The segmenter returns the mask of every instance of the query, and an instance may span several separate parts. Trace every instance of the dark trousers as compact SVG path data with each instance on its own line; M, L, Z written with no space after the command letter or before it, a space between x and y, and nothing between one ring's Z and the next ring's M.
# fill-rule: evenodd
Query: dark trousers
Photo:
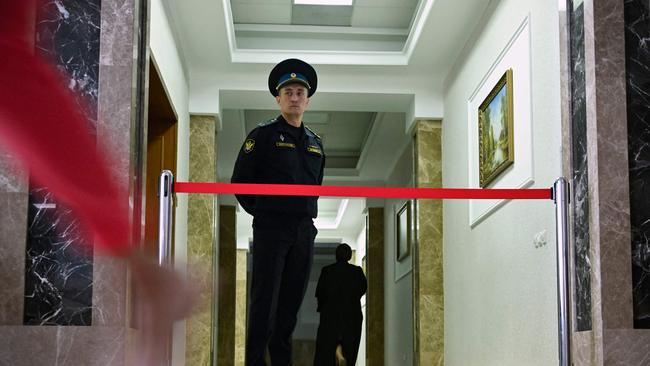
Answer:
M314 241L317 231L311 218L264 218L256 217L253 224L252 273L246 348L246 366L265 366L264 356L267 345L273 366L292 365L292 335L297 322L297 315L306 291L313 260Z
M314 366L335 366L335 354L337 345L342 345L343 354L349 366L353 366L356 364L361 336L363 318L361 314L344 316L336 314L327 314L321 313L318 330L314 362Z

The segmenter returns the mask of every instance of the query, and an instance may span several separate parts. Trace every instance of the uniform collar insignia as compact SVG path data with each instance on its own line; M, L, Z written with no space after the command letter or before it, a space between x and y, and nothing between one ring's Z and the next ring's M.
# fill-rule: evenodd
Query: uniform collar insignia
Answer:
M280 140L283 141L285 140L284 136L281 134L280 135Z

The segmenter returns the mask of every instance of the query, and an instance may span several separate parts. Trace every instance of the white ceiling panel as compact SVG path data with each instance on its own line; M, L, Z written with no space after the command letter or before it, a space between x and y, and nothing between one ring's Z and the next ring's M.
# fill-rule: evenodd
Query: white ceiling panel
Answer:
M416 6L419 0L354 0L354 6L369 7L390 7L394 8L399 7L412 7Z
M291 18L292 24L299 25L316 25L339 26L348 26L351 24L351 20L353 8L352 6L325 6L303 5L293 5Z
M259 24L291 24L291 3L255 2L233 2L231 6L234 24L248 23Z
M355 5L353 12L351 25L355 27L384 28L409 28L415 10L415 6L409 7L404 7L400 6L396 7L357 6L356 6Z

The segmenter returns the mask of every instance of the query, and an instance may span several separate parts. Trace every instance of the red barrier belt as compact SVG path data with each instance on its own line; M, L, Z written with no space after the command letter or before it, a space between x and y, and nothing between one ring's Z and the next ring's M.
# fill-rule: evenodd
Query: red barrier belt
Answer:
M199 183L177 182L174 185L174 192L179 193L241 194L266 195L300 196L351 197L396 198L410 199L414 198L423 199L552 199L552 190L548 188L544 189L474 189L426 188L401 188L354 186L330 186L308 185L273 184L211 183Z

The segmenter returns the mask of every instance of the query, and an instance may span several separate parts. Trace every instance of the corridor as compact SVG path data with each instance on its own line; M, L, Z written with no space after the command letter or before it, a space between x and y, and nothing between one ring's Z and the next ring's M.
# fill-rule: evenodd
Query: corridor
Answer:
M362 268L368 289L353 305L359 306L363 318L356 366L647 365L650 359L650 197L644 188L650 179L646 157L650 104L650 63L646 40L650 37L650 4L645 0L34 0L24 17L15 17L27 34L9 34L0 27L0 47L15 37L62 76L60 89L71 95L98 149L87 154L107 151L109 173L117 192L113 198L128 210L129 254L109 250L96 227L76 210L75 202L33 172L30 161L0 136L0 366L59 365L247 366L255 246L263 245L260 232L282 239L288 222L299 228L296 243L307 242L310 264L290 343L294 366L313 365L322 315L316 289L324 269L338 261L336 251L343 242L352 248L349 264ZM336 187L431 188L549 190L560 176L569 182L569 207L566 233L556 219L553 199L417 199L413 197L320 197L315 214L292 215L293 205L306 197L268 196L260 201L254 218L241 203L243 195L185 193L159 182L161 172L169 171L176 183L267 183L310 184ZM314 68L317 78L302 74L302 69L273 77L273 68L283 60L299 58ZM65 140L65 116L49 117L45 110L42 123L54 122L62 136L54 148L73 151L76 142ZM234 182L240 161L252 156L250 180ZM0 127L24 122L11 119L12 101L3 100ZM279 122L281 133L264 146L263 134ZM270 310L268 339L276 339L276 314ZM294 127L286 110L305 107ZM168 197L169 211L161 216L160 195ZM4 85L30 99L18 83ZM263 212L260 202L281 209ZM568 266L565 283L558 261ZM266 358L277 357L268 341ZM118 215L95 207L96 215ZM256 181L263 172L273 177L266 181ZM289 85L296 96L281 93ZM566 299L558 286L568 285ZM285 169L300 175L287 178Z

